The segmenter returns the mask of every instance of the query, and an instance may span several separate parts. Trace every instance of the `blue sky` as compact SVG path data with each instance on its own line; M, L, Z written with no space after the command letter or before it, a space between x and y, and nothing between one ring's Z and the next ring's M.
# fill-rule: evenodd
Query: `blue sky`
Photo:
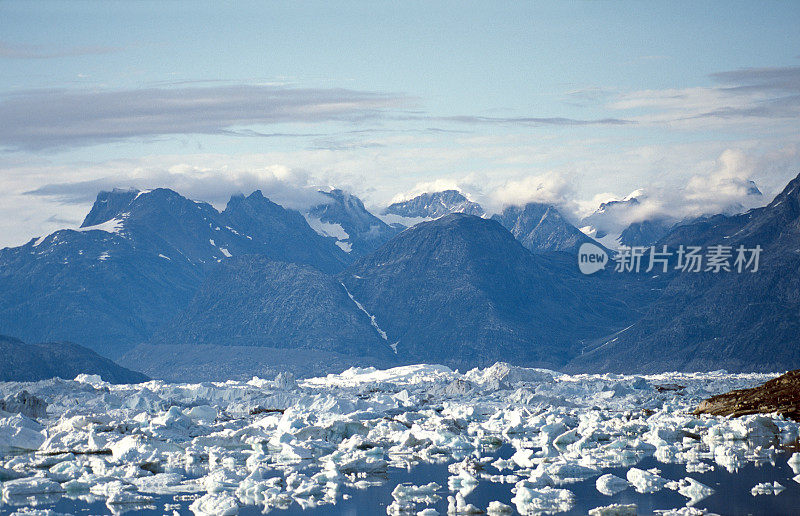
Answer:
M741 200L743 181L753 178L768 198L799 170L800 5L795 2L360 2L5 2L0 2L0 175L2 182L0 245L18 244L40 234L78 222L98 190L115 186L168 186L219 205L233 192L259 187L279 201L298 202L297 189L330 185L350 189L376 208L404 195L457 186L492 209L533 200L555 202L574 220L603 201L643 187L654 201L653 211L695 216L701 210L723 209Z

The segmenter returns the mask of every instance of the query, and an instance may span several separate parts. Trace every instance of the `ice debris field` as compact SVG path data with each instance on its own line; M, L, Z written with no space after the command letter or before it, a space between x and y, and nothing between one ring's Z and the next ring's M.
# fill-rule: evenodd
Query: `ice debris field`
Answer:
M670 373L650 376L572 375L500 364L459 374L444 366L420 365L383 370L356 367L335 375L298 381L283 373L273 380L255 378L247 382L176 384L153 381L136 385L111 385L94 376L81 375L73 381L56 379L32 383L0 383L0 396L7 399L0 416L0 514L51 514L56 500L105 504L104 512L150 510L158 513L233 514L306 510L311 513L344 505L353 494L384 486L374 501L373 514L490 514L549 514L582 509L592 515L654 513L690 515L706 513L702 502L716 490L697 479L712 470L732 472L754 466L790 468L800 474L800 455L787 448L798 440L798 423L778 417L754 415L733 419L689 414L703 398L737 388L754 387L775 375L711 373ZM778 498L787 486L800 481L789 473L783 478L748 485L745 496L756 499ZM446 468L444 481L391 483L392 471L414 472L428 463ZM669 491L680 503L643 512L635 503L620 503L620 492L642 497ZM483 485L493 485L497 498L478 504L472 493ZM593 494L588 502L574 488L589 483Z

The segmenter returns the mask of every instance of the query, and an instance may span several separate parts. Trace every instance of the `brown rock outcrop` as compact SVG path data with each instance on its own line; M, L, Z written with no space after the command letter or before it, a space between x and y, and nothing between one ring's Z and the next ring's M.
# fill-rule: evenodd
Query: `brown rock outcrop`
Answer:
M729 416L735 417L749 414L764 413L778 413L792 419L800 421L800 370L792 370L755 388L736 390L715 396L703 401L692 414L707 414Z

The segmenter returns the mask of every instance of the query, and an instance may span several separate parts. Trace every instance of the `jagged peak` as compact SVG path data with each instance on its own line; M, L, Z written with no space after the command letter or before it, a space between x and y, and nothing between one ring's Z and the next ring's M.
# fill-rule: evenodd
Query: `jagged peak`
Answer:
M800 202L800 174L787 184L785 188L778 194L768 206L773 208L782 204L788 201Z
M123 189L115 188L110 191L104 191L98 192L96 199L90 211L85 218L80 227L91 227L108 221L123 213L135 198L139 195L140 191L136 189Z

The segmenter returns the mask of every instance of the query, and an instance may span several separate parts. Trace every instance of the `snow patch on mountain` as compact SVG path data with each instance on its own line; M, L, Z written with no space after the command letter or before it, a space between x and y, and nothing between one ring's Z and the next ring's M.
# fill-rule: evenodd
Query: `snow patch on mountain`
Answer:
M113 234L120 234L124 228L124 213L122 217L117 217L96 225L83 227L75 229L74 231L83 232L98 230Z
M384 340L388 340L387 334L378 326L377 322L376 317L368 312L359 301L357 301L344 284L345 283L340 283L345 290L348 296L356 305L359 309L369 317L371 324L382 338ZM392 349L397 353L396 347Z

